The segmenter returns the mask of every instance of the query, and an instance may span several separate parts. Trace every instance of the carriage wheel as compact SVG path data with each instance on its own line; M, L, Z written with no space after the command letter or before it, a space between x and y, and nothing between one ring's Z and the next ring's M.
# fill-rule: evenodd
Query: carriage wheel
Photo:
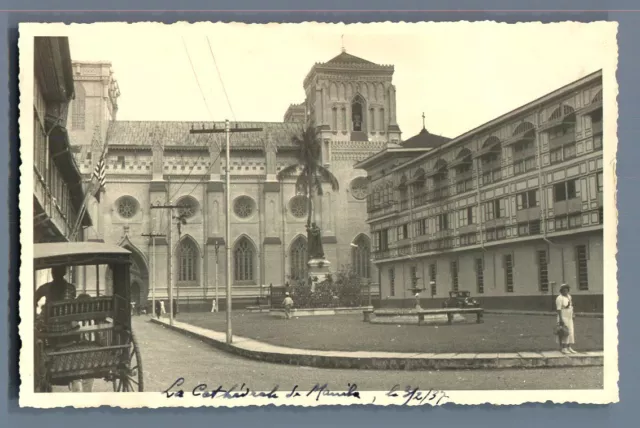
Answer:
M34 388L35 392L52 392L52 386L49 380L48 374L48 370L46 362L46 355L44 349L44 343L37 339L35 349L35 353L36 357L34 363Z
M126 365L119 370L113 382L113 386L114 392L143 392L144 390L142 361L139 347L135 336L132 332L131 337L131 344Z

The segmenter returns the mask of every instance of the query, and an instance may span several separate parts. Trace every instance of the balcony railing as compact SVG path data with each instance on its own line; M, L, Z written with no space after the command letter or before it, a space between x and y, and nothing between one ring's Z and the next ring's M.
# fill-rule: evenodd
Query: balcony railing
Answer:
M431 196L430 200L432 201L436 201L450 196L450 192L448 187L444 187L442 188L437 188L432 190L431 192Z
M576 139L574 131L566 134L549 140L549 146L551 150L562 147L563 146L570 143L575 142Z
M456 182L464 181L472 178L473 176L473 171L471 170L467 170L469 171L459 172L461 173L456 173L455 178Z
M379 260L386 259L394 257L397 257L398 253L398 249L396 248L390 248L383 250L375 251L372 253L374 261L375 260Z
M513 160L516 161L526 159L532 157L536 155L536 151L535 147L524 150L518 151L514 151L513 156Z
M501 160L497 160L495 161L483 163L481 165L481 171L484 173L491 171L497 170L497 169L501 168Z
M416 207L422 206L427 204L430 200L430 192L424 192L422 193L414 196L413 201L413 206Z
M383 215L395 212L398 210L398 206L396 205L394 201L387 201L389 202L380 203L376 205L368 207L367 211L371 217L373 215L377 216Z

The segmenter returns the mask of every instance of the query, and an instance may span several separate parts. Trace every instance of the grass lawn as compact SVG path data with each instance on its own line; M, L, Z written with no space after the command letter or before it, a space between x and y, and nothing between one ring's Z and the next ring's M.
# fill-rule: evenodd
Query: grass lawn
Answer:
M475 317L468 318L469 323L439 326L391 325L370 324L362 321L362 315L344 315L303 317L287 320L273 317L266 313L247 313L238 311L232 314L232 329L234 334L276 345L303 349L349 351L376 351L425 353L434 352L440 353L544 351L554 350L558 348L552 333L556 320L554 316L500 315L485 314L484 324L475 324ZM576 344L573 348L579 351L603 350L603 320L596 318L579 318L575 318ZM224 313L180 313L177 320L224 333L226 324Z

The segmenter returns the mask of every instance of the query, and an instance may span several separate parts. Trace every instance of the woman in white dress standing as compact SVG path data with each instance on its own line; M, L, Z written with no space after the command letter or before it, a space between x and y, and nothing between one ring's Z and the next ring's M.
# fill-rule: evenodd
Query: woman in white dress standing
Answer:
M568 334L566 335L559 335L559 343L561 347L561 352L564 354L572 354L577 353L571 346L575 343L574 330L574 310L570 293L569 295L570 287L566 284L562 284L560 288L560 294L556 300L556 306L558 317L558 325L566 327Z

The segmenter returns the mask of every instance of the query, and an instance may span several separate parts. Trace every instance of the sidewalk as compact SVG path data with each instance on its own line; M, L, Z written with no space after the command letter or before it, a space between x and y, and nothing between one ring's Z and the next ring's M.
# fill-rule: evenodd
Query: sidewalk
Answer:
M324 368L391 370L424 370L469 369L532 368L558 367L603 366L604 352L587 352L567 356L558 351L540 352L494 353L412 353L327 351L299 349L277 346L234 335L232 344L226 344L226 333L202 328L174 320L174 325L170 326L168 320L151 319L151 322L179 332L203 341L216 348L251 359L275 363Z

